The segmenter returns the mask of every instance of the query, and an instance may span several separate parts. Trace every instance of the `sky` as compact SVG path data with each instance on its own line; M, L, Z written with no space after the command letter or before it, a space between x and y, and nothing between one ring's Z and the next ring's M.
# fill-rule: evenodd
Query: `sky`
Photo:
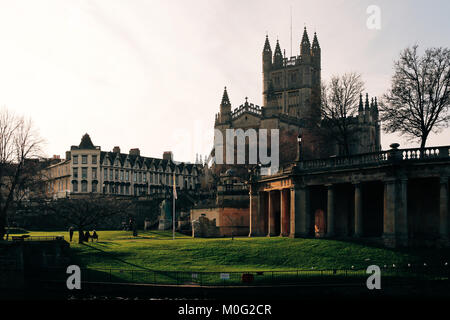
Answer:
M301 38L305 25L311 38L316 31L322 51L322 79L326 81L332 76L354 71L360 73L370 96L380 96L388 90L394 62L402 49L417 43L421 49L429 47L450 47L449 1L375 1L337 0L329 1L193 0L161 1L113 0L91 1L41 0L0 0L0 106L32 119L45 141L44 149L47 156L63 155L73 145L78 145L84 133L89 133L94 144L107 151L119 145L123 153L136 146L144 156L161 157L164 151L173 151L175 160L195 162L196 154L208 155L213 144L213 125L225 85L234 109L243 103L246 96L253 104L262 105L262 75L261 54L267 33L273 49L278 38L287 55L298 55ZM418 146L417 142L395 135L382 134L382 147L386 150L393 141L401 144L400 148ZM367 8L375 4L380 10L380 29L369 29ZM450 129L430 136L428 145L450 145ZM292 48L290 43L292 11Z

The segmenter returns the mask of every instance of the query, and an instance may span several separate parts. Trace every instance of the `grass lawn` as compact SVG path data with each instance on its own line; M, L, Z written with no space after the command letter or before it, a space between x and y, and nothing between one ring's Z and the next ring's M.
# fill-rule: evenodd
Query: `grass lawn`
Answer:
M413 265L441 265L450 260L450 249L408 249L396 250L336 240L318 239L294 239L277 237L267 238L246 238L194 239L188 236L177 234L177 240L172 240L172 231L140 231L138 237L133 237L131 231L97 231L100 241L81 245L77 244L78 232L74 233L74 240L71 244L71 249L73 261L83 267L94 268L109 268L141 270L188 271L283 271L301 269L338 269L365 268L369 265L375 264L381 267L385 265L405 266L409 263ZM67 241L69 237L68 232L31 232L27 233L32 236L50 236L63 235Z

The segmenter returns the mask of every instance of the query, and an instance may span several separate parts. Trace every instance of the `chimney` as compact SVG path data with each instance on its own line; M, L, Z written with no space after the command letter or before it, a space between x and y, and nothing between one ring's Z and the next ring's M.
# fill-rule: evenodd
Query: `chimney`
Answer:
M113 149L113 152L116 153L120 153L120 147L119 146L115 146Z
M60 155L53 155L53 159L57 160L58 159L59 160L60 159Z
M129 154L132 155L138 156L140 155L140 151L139 148L132 148L131 150L130 148Z
M173 153L170 151L165 151L163 154L163 159L166 160L173 161Z
M70 151L66 151L66 160L71 160L71 152Z

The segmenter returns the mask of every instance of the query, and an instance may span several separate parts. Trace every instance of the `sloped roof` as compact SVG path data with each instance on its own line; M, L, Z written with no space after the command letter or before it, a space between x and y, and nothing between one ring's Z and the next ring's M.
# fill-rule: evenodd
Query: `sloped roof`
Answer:
M127 159L129 160L132 168L137 162L140 169L144 163L148 166L146 167L149 168L153 165L157 169L160 165L164 172L168 165L172 171L177 167L182 171L185 167L189 173L192 173L193 168L198 165L190 163L180 162L182 163L176 163L170 160L158 158L146 157L121 153L109 152L105 151L101 151L100 156L100 163L102 163L107 156L113 164L117 158L120 162L123 167Z
M85 134L84 134L78 147L80 148L78 149L96 149L89 135L87 133Z

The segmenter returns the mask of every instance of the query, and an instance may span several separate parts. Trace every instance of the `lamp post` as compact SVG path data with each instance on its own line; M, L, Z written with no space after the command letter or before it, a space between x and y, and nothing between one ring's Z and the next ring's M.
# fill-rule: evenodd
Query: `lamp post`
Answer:
M301 161L302 159L302 146L301 141L302 143L302 137L300 133L297 137L297 161Z
M257 164L248 169L249 176L248 179L247 183L252 183L259 175L261 168L261 164L259 161Z

